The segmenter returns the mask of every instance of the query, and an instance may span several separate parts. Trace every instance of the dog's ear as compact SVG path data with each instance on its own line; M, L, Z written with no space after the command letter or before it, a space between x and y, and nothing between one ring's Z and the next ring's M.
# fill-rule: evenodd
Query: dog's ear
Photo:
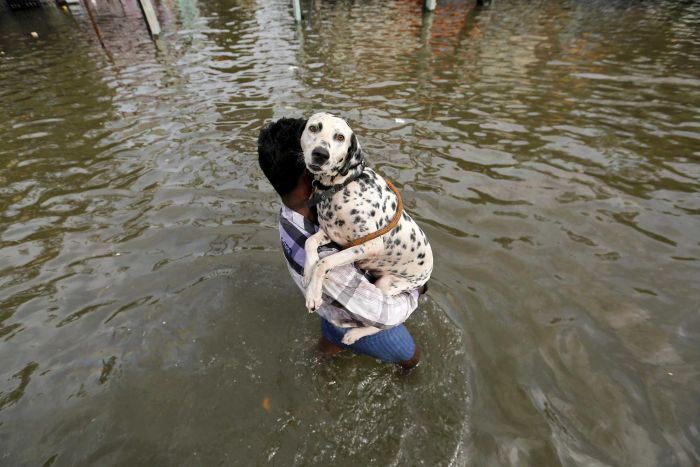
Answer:
M351 143L346 156L345 161L343 165L339 171L340 174L344 176L348 174L350 170L356 167L364 162L364 155L361 147L354 133L351 136Z

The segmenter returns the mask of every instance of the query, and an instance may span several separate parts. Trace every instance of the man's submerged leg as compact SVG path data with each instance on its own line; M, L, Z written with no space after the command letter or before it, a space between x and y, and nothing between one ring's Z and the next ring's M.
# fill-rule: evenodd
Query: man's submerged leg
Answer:
M420 351L418 347L416 346L413 356L408 360L399 363L399 364L403 369L408 370L409 370L415 367L419 364L420 360Z
M350 346L342 344L341 339L348 329L336 327L326 320L321 319L322 341L323 338L335 347L339 347L349 349L356 353L370 356L385 362L396 363L406 369L414 368L419 362L420 353L409 331L403 324L360 339Z
M329 340L322 334L319 340L318 347L322 354L326 356L333 356L340 352L344 350L343 348L335 344Z
M346 348L342 345L341 341L343 334L339 330L340 328L335 327L328 321L323 318L320 319L321 327L321 336L319 342L319 349L324 355L333 356Z

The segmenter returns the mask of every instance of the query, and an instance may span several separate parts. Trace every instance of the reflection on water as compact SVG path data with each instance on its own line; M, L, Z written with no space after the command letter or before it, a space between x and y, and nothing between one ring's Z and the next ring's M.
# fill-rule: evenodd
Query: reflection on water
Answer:
M96 4L104 50L82 10L0 11L0 363L0 465L152 464L603 465L696 465L700 460L697 406L699 389L700 169L700 6L694 2L504 1L479 11L469 0L440 1L434 15L420 15L420 1L304 2L304 24L295 26L288 1L158 2L164 36L152 43L134 0ZM374 167L398 183L408 207L429 234L437 260L431 293L408 323L424 353L424 365L409 374L349 355L325 362L314 354L319 322L308 316L282 262L275 226L278 202L256 165L257 130L273 117L307 115L321 109L343 114L358 133Z

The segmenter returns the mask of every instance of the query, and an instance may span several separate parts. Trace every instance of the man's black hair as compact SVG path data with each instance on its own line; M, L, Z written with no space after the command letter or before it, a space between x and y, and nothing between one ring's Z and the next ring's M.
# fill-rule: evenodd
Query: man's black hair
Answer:
M300 142L301 135L306 125L306 119L298 118L283 118L268 124L261 129L258 140L258 148L259 164L262 170L274 188L280 196L286 195L296 187L299 179L305 169Z

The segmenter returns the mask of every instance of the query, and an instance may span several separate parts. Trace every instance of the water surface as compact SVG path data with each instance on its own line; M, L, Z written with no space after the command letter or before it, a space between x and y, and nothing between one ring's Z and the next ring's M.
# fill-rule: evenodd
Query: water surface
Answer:
M0 11L0 465L532 465L690 466L700 464L700 315L700 6L697 2L575 1L501 1L479 11L468 1L441 1L433 15L422 16L419 1L304 1L304 23L294 24L290 2L237 0L156 2L165 34L151 42L134 0L98 1L95 9L104 49L82 10ZM436 264L430 293L407 323L423 352L423 365L407 375L367 358L349 356L325 362L317 356L318 320L308 315L284 265L276 229L278 201L257 165L256 138L263 123L284 116L307 116L320 109L343 115L356 131L373 167L394 181L432 243Z

